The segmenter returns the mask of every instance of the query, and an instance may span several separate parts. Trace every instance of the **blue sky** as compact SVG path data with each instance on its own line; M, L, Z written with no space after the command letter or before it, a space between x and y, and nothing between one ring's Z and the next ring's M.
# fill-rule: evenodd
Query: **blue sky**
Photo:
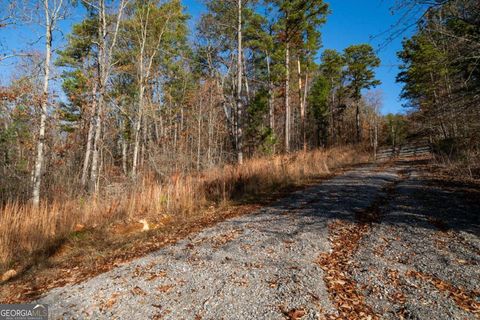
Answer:
M382 84L378 88L383 91L384 103L382 111L384 114L391 112L393 113L402 111L402 102L399 98L402 86L394 81L398 72L398 67L399 61L395 53L401 49L401 38L397 38L384 48L383 44L386 42L386 36L375 37L386 31L399 20L399 15L391 15L391 8L393 4L393 0L330 0L329 2L332 13L328 18L326 24L322 29L323 41L324 49L327 48L342 50L352 44L365 43L369 43L373 46L381 60L383 64L377 70L377 78L381 80Z
M399 62L395 54L401 47L401 38L396 39L384 48L380 48L385 40L385 35L371 39L387 30L398 21L399 17L390 13L394 0L327 0L332 12L328 17L327 22L322 28L323 46L322 50L327 48L341 51L346 47L352 44L369 43L375 48L382 61L382 65L377 71L377 78L382 81L382 85L378 87L383 93L384 100L383 113L396 112L402 112L402 102L399 98L401 84L395 83L395 78L398 72L398 66ZM5 30L0 34L0 42L6 46L0 49L19 50L37 39L42 35L41 30L37 25ZM194 27L196 21L205 9L202 0L182 0L186 10L191 16L190 26ZM67 34L72 24L81 19L83 14L82 9L76 9L69 20L62 22L61 28L63 35ZM0 64L0 84L7 82L13 67L12 62ZM35 47L42 49L40 41Z

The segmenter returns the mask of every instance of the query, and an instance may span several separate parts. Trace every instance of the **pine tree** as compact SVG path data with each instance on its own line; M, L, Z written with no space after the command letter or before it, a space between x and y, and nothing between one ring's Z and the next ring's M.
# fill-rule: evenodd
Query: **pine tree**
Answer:
M337 142L336 134L336 113L338 113L339 99L337 98L341 89L345 65L345 61L343 56L335 50L327 49L321 54L321 63L319 67L321 75L328 81L329 94L328 101L330 120L329 118L330 135L331 139L334 144Z
M356 135L356 141L358 144L361 140L360 106L360 100L362 96L362 90L378 86L381 82L375 78L375 73L374 69L380 65L380 60L376 55L370 45L366 44L362 44L358 45L354 45L349 47L344 50L344 57L346 65L346 78L349 83L349 87L351 90L352 98L354 99L356 111L355 113Z

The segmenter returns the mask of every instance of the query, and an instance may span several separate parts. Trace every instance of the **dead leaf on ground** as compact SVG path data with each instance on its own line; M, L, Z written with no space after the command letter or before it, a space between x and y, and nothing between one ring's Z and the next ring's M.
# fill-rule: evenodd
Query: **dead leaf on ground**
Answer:
M305 310L301 309L293 309L288 312L287 312L286 316L287 316L289 320L298 320L304 317L306 314Z
M163 286L159 286L158 285L157 290L164 293L167 293L172 290L175 286L173 285L161 285Z
M162 270L161 271L155 272L151 272L149 276L146 279L147 281L151 281L157 278L162 278L166 277L167 273L166 271Z
M17 274L16 270L12 269L11 269L7 271L2 275L1 280L2 283L7 281L16 276Z
M137 286L135 287L131 290L131 293L134 295L140 295L145 296L147 293L141 288Z
M117 293L113 293L111 297L99 308L102 309L110 309L117 301L117 297L121 294Z

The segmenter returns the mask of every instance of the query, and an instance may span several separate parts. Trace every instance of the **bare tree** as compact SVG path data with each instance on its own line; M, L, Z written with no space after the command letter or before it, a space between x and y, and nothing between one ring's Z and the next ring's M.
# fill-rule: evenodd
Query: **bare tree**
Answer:
M373 149L374 159L376 159L377 155L379 131L380 120L381 116L380 112L383 102L383 94L381 90L374 90L376 91L371 91L366 94L365 99L366 106L370 109L370 114L369 118L370 126L372 131L372 143Z
M290 152L290 125L291 119L290 121L291 116L290 105L290 52L290 46L288 40L285 44L285 60L284 64L285 68L285 91L284 95L285 115L285 152Z
M49 87L52 51L52 47L53 33L57 24L64 16L65 4L63 0L43 0L43 9L45 33L45 60L43 66L44 70L43 85L43 89L41 103L39 129L36 157L33 178L32 202L36 206L38 206L40 199L40 194L42 170L44 165L44 155L45 135L47 115L47 111L49 102Z
M94 3L83 1L89 6L98 11L98 35L99 39L98 44L98 67L99 71L98 78L98 94L96 108L94 112L94 117L95 125L93 143L92 162L90 178L90 184L89 189L95 193L97 193L99 185L98 186L99 164L100 149L102 126L102 117L104 112L106 101L107 88L108 80L115 61L112 61L113 51L117 43L117 39L124 10L129 0L121 0L118 6L116 14L112 24L112 30L109 30L109 22L111 19L107 13L106 0L98 0Z
M237 14L238 14L237 37L237 94L236 98L237 108L237 145L236 147L238 164L243 164L243 117L242 113L243 109L242 98L242 41L242 0L238 0L238 9Z
M151 16L151 6L147 4L146 8L141 8L139 11L139 22L140 26L139 30L139 34L137 38L140 50L139 51L137 67L138 89L139 100L136 120L134 132L135 134L132 169L132 177L135 178L137 171L139 150L140 146L140 135L142 120L144 116L145 100L145 92L147 84L151 76L155 58L158 54L166 31L171 27L169 23L174 13L169 10L168 9L161 21L158 16ZM161 23L162 25L158 33L153 35L154 39L149 39L152 35L150 29L154 23Z

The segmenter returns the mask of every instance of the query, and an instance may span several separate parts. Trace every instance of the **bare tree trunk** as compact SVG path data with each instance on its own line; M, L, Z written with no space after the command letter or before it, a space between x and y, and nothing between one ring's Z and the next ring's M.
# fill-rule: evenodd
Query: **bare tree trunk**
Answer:
M103 111L105 101L106 79L107 76L106 71L107 67L106 48L107 25L105 8L105 4L104 0L99 0L99 32L100 42L98 50L99 86L99 90L98 105L95 116L95 134L94 139L91 170L89 187L90 191L96 194L98 190L99 152L100 142L102 113Z
M361 132L360 113L360 109L359 107L360 101L357 100L356 103L355 124L356 122L356 142L359 143L361 142Z
M100 92L98 104L97 111L95 115L95 131L93 147L92 162L90 180L90 184L89 189L95 193L97 193L98 189L99 155L101 130L102 112L104 101L104 94L101 93L102 89L101 88Z
M37 145L37 153L34 170L33 181L32 202L34 206L38 206L40 201L41 176L44 163L44 154L45 134L49 89L49 83L50 65L52 45L52 39L53 21L51 19L48 0L44 0L45 18L46 25L45 44L46 56L44 66L44 77L41 107L41 111L39 129L39 133Z
M237 143L236 147L237 155L237 161L239 165L243 164L243 118L242 111L243 113L242 96L241 98L242 92L242 0L238 0L238 15L237 38L237 95L236 99L237 109Z
M377 160L377 156L378 140L378 123L377 116L375 113L374 118L374 140L373 144L374 150L374 160Z
M144 110L143 123L142 137L141 150L138 169L139 168L143 168L144 166L144 162L147 157L148 140L149 132L148 118L146 113Z
M267 70L269 82L268 87L268 93L269 99L268 97L269 113L269 125L272 132L273 134L274 130L274 114L273 93L273 86L271 77L270 58L270 57L268 53L266 57L267 63Z
M245 87L245 91L246 103L248 105L251 99L250 92L250 88L248 80L247 65L246 63L243 63L242 69L243 67L243 73L242 78L243 76L243 82ZM244 54L244 52L242 52L242 61L246 61Z
M196 163L197 171L201 170L200 169L201 159L201 135L202 115L202 105L203 101L200 101L199 104L199 109L197 121L197 165Z
M285 111L285 152L288 153L290 152L290 121L291 113L290 115L289 95L290 85L289 81L290 73L290 51L289 44L290 43L286 42L285 55L285 93L284 97Z
M302 87L301 67L301 63L299 57L297 57L297 61L298 83L298 91L300 106L301 127L301 131L303 150L305 153L307 150L306 137L305 116L305 106L303 98Z
M83 187L85 187L87 183L88 174L88 170L90 162L92 147L94 130L95 126L95 116L97 108L97 84L94 84L92 95L92 112L90 118L89 125L89 129L87 137L87 141L85 153L82 173L81 182Z
M214 128L212 112L213 108L212 97L212 89L210 86L209 91L209 103L208 120L207 127L208 125L208 129L207 150L207 161L209 168L213 164L211 151L212 145L213 134Z
M127 161L127 157L128 145L126 140L125 137L122 137L122 167L124 175L126 175L128 174Z
M140 85L139 96L139 104L137 116L137 120L135 124L135 134L134 147L132 165L132 178L135 178L137 173L138 160L138 156L140 145L140 135L141 125L143 114L144 100L143 95L144 97L144 88L143 84ZM144 81L142 76L140 81Z
M134 130L134 146L132 162L132 170L131 175L134 180L136 178L138 162L138 156L140 144L140 133L143 114L144 102L145 85L144 84L144 64L145 46L147 38L148 18L148 10L147 15L145 23L141 27L141 38L139 58L139 67L138 71L139 81L139 87L138 89L139 99L137 117Z
M142 17L141 34L140 39L139 68L137 69L139 78L139 103L137 115L137 121L135 125L135 137L132 164L132 178L136 177L138 169L138 159L139 157L142 122L144 117L145 99L146 84L150 76L154 60L155 57L159 49L165 32L171 17L168 16L162 29L156 41L155 49L148 54L146 51L146 44L148 36L148 29L150 21L149 16L149 8L146 13L146 17ZM144 141L141 149L144 150L146 142ZM144 135L147 129L144 125ZM144 155L143 151L142 155Z
M308 112L308 105L307 101L308 89L309 81L308 72L305 72L305 82L303 86L304 88L303 98L304 114L304 119L305 123L307 121L306 119ZM304 124L303 138L304 142L304 151L307 151L308 146L307 139L307 133L306 124Z
M124 9L128 0L122 0L120 1L117 15L115 19L115 27L113 31L109 33L107 29L107 19L108 19L105 6L105 0L98 0L98 5L93 7L98 7L98 33L99 41L97 57L98 55L98 88L99 92L95 126L94 147L93 146L92 162L89 187L90 191L96 194L99 187L98 183L99 167L99 162L101 138L102 116L105 109L106 97L106 88L111 68L111 61L109 61L113 54L113 50L115 46ZM92 4L86 1L83 2L92 7ZM108 40L111 39L111 42L107 49Z

